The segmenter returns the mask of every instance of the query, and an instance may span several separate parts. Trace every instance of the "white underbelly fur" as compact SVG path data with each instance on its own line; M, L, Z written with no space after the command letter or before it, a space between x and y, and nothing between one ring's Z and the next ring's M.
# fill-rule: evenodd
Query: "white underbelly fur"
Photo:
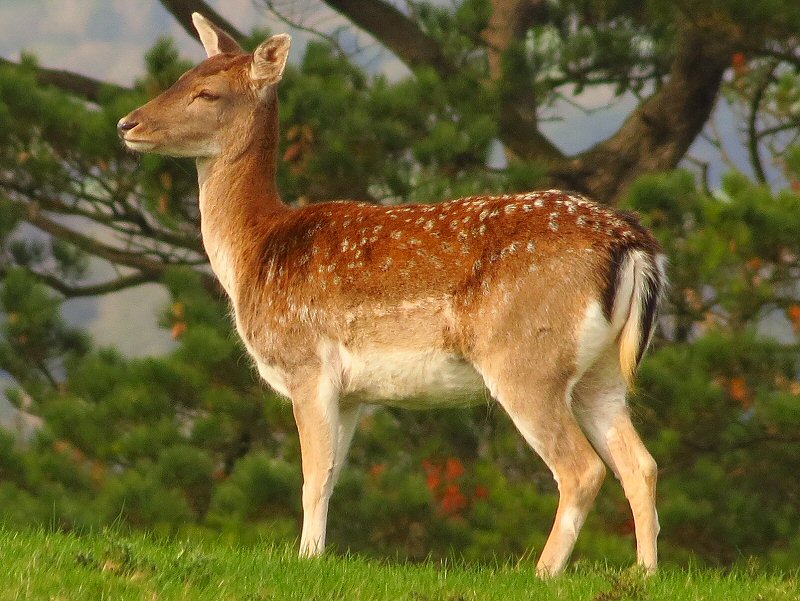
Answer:
M342 372L341 393L344 397L369 403L375 403L410 408L422 408L465 405L484 402L487 397L483 380L473 367L461 357L455 354L437 350L401 350L373 349L351 352L340 346L338 352Z
M343 345L328 341L319 345L319 356L323 364L322 377L327 383L325 387L341 399L408 408L426 408L471 405L485 402L489 397L484 381L475 369L459 355L439 350L401 350L378 348L351 351ZM254 359L260 375L273 390L286 397L291 397L287 384L287 374L277 367L265 362L242 335L245 346Z

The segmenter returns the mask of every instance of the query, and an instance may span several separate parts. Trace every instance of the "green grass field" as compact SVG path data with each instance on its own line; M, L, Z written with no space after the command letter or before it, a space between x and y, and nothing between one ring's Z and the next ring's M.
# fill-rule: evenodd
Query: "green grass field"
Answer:
M665 568L652 578L644 578L635 570L622 571L583 564L571 566L567 574L546 582L536 579L532 562L526 560L517 566L448 565L436 563L414 564L330 555L318 560L296 559L294 548L267 546L239 546L221 540L163 539L107 533L82 536L49 533L0 531L0 596L0 600L119 601L213 600L218 601L314 600L469 601L488 600L509 601L518 599L615 601L632 600L707 600L800 601L800 583L796 575L765 574L750 570L728 573L708 570Z

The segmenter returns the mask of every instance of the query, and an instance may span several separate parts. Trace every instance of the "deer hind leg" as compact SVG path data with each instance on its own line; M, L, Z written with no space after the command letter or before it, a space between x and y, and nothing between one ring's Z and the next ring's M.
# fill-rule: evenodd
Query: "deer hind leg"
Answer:
M562 571L572 551L579 532L592 505L605 476L605 466L586 438L569 408L570 384L554 385L538 377L524 378L525 386L512 386L507 383L500 382L494 391L497 400L504 408L523 437L550 468L559 489L559 504L552 529L537 564L537 572L544 577L555 575Z
M659 527L655 498L657 471L656 463L645 447L632 424L626 400L626 386L620 370L615 348L603 354L576 385L573 394L573 407L575 414L595 449L612 470L621 483L631 507L635 526L637 546L637 562L649 573L655 571L657 563L657 539Z

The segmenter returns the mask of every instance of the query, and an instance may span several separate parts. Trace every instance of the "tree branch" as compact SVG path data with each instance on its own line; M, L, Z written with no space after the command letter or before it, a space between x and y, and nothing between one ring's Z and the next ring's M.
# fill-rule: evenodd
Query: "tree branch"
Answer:
M800 52L797 46L794 47L785 51L779 50L772 48L766 48L755 46L745 46L744 49L746 53L756 56L769 57L793 65L796 69L800 69Z
M489 69L489 82L497 86L500 92L499 136L511 155L529 160L556 161L563 158L561 152L539 129L537 92L533 74L527 74L528 67L522 46L526 31L535 23L546 21L548 13L548 4L543 0L491 0L492 12L487 26L481 33L481 37L486 46Z
M800 121L793 121L766 128L765 128L758 132L758 137L759 139L786 131L791 130L800 130Z
M114 264L134 268L155 278L160 277L168 266L165 262L149 258L137 252L128 252L109 246L75 231L48 218L40 212L39 208L34 205L28 207L26 221L46 233L73 245L90 254L106 260Z
M548 3L544 0L492 0L492 14L487 27L482 33L482 37L486 44L489 63L490 76L492 80L497 81L502 77L502 57L514 40L519 40L534 23L545 21L548 10Z
M749 104L749 113L747 123L747 145L751 166L753 169L756 180L762 184L766 183L766 176L759 150L759 137L757 131L757 120L762 101L769 85L771 77L774 67L773 67L756 88Z
M34 73L38 82L43 85L52 85L62 90L84 98L92 102L100 101L102 91L106 90L116 93L130 92L132 90L119 85L102 81L80 74L64 70L36 67ZM5 66L21 70L27 68L20 64L0 57L0 66Z
M19 185L11 179L0 178L0 190L5 189L13 191L25 197L42 209L52 213L82 217L118 233L130 236L139 236L168 244L174 247L201 255L205 253L201 241L197 235L184 235L159 227L155 227L149 222L145 213L127 203L123 203L122 210L104 214L100 209L90 210L84 209L76 205L67 204L60 199L40 196L34 188ZM111 210L105 200L76 195L90 203L98 203L101 207Z
M360 28L370 34L411 68L426 66L432 67L443 75L450 75L455 69L445 57L438 43L420 29L415 22L389 3L382 0L321 0L326 4L344 16Z
M44 273L40 273L28 269L29 274L44 284L68 298L74 298L92 296L98 296L137 286L146 283L157 283L159 280L151 275L139 272L102 283L82 286L70 285L53 275Z
M276 17L290 27L303 32L309 33L322 39L335 49L338 54L343 57L348 57L347 52L345 52L335 34L331 35L324 32L311 26L304 25L299 19L293 19L283 11L279 9L274 0L262 0L269 11L273 13Z
M720 34L684 24L679 33L668 79L659 89L637 107L613 136L571 159L555 166L551 172L555 184L589 193L599 199L613 202L634 179L644 173L668 170L675 167L704 126L714 107L724 73L730 62L733 41Z
M199 37L193 24L191 16L194 11L200 13L226 32L239 42L246 38L244 34L236 28L233 24L218 13L212 7L202 0L159 0L162 5L176 20L189 35L199 41Z

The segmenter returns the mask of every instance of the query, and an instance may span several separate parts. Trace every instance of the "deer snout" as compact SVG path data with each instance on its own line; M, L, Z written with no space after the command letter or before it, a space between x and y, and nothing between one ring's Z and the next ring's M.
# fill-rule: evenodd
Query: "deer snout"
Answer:
M135 128L139 123L138 121L130 120L127 115L126 117L124 117L118 122L117 127L118 134L120 138L124 138L125 133Z

